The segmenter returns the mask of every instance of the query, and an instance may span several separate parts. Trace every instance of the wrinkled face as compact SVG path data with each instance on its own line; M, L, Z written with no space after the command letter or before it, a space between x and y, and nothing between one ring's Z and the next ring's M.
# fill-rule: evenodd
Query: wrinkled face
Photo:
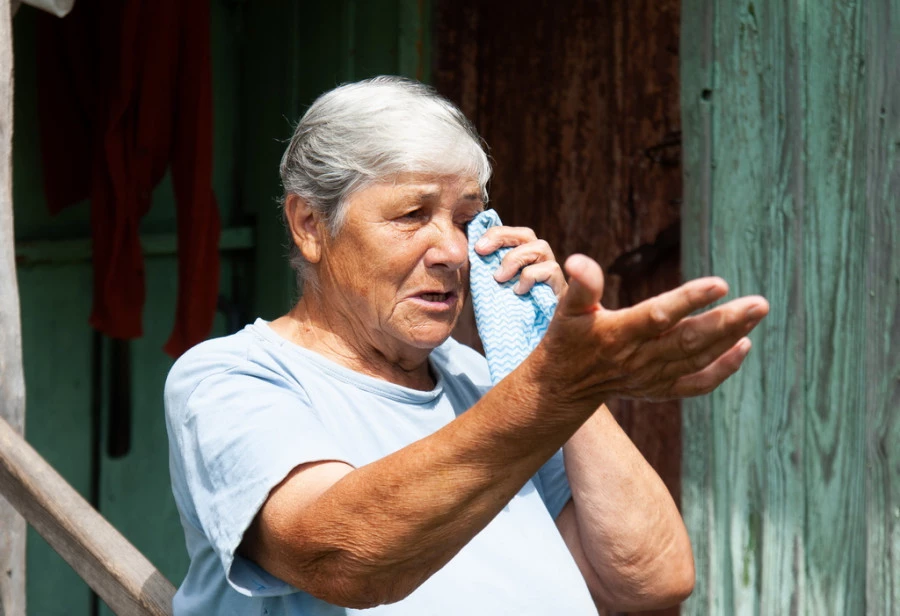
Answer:
M445 341L456 323L468 291L468 265L466 226L484 207L478 182L468 177L402 174L395 181L376 184L353 194L348 201L344 224L335 237L325 240L318 276L321 290L327 302L345 316L352 335L388 354L407 352L411 349L431 350Z

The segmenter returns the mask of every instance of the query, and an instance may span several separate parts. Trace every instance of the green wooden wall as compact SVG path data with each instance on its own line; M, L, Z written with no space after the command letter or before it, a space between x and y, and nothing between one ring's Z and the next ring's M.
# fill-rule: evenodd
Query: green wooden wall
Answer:
M153 207L141 226L147 269L148 299L144 314L145 336L131 344L132 449L122 458L107 455L110 380L115 377L110 360L112 342L103 339L98 356L87 320L91 298L89 204L81 203L52 218L47 214L42 193L35 80L35 9L23 5L14 20L15 64L14 205L27 398L26 435L31 444L87 498L95 497L99 510L177 586L188 567L181 529L169 485L162 388L171 360L160 350L172 327L177 279L174 245L175 213L171 186L167 178L153 194ZM409 0L291 2L243 2L212 0L212 26L215 132L214 187L223 219L221 296L244 319L277 317L289 308L294 295L293 280L285 263L286 247L276 202L279 192L277 165L294 123L315 96L341 82L384 72L429 79L429 3ZM110 611L34 531L28 531L27 597L29 614L79 616ZM223 335L232 327L222 313L216 319L213 335Z
M710 396L684 403L683 509L696 551L698 587L683 609L684 614L899 614L900 606L900 206L900 1L890 0L799 2L707 0L684 0L682 14L682 98L685 192L683 219L684 272L687 277L713 273L728 279L734 294L762 293L769 298L772 313L752 337L754 347L742 371Z

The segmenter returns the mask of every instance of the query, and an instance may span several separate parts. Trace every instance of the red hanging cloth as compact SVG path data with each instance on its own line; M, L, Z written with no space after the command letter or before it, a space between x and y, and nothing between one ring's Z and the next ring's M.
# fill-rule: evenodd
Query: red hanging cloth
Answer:
M65 19L40 14L38 30L38 85L44 184L49 209L53 213L88 197L91 201L94 283L91 325L111 338L130 339L142 336L142 314L145 298L145 271L139 236L139 220L150 208L152 191L170 167L177 205L178 293L174 328L164 348L175 357L209 335L216 307L219 278L219 215L212 189L212 96L208 0L93 0L79 3Z

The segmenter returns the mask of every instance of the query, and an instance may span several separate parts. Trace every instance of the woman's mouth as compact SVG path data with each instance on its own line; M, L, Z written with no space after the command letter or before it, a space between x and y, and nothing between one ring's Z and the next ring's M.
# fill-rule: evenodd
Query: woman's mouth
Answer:
M413 297L419 304L430 309L446 310L451 308L456 303L458 295L454 292L426 292L418 294Z
M449 293L425 293L420 295L421 298L427 301L432 302L445 302L451 294Z

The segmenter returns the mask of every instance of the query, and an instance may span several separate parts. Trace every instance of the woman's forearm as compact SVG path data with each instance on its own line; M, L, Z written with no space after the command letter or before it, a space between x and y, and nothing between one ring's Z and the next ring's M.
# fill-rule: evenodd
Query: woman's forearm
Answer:
M290 506L290 484L265 505L293 514L262 516L259 522L267 527L252 529L256 543L249 555L276 576L329 602L358 608L399 600L411 592L448 561L497 515L528 479L565 442L591 412L591 405L561 410L546 397L548 386L542 382L539 351L484 397L481 401L441 430L382 459L346 474L310 503L297 509ZM296 494L298 500L307 494Z
M580 545L574 546L596 575L595 583L589 585L597 601L608 609L629 611L657 608L680 602L692 591L694 580L693 558L688 536L680 515L664 483L623 431L604 405L569 440L564 449L566 468L573 495L574 520Z

